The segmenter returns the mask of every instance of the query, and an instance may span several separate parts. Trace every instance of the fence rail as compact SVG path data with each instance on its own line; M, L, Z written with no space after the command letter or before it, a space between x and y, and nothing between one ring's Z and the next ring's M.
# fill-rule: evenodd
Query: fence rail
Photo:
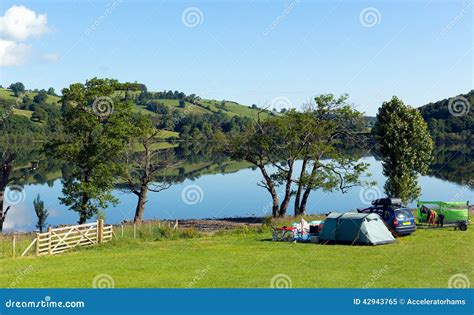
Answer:
M36 237L24 251L21 256L25 256L31 248L35 245L36 256L51 255L58 254L79 246L89 246L100 243L106 242L111 240L113 235L113 229L112 225L104 226L103 220L98 220L97 222L79 225L56 228L55 229L49 228L47 232L43 233L37 233Z

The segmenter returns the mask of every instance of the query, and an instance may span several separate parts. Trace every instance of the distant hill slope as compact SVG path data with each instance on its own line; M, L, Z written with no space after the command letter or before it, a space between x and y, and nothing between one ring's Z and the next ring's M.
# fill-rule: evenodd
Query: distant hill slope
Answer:
M441 141L467 141L474 140L473 132L474 130L474 90L472 90L466 94L461 95L422 106L419 109L424 119L427 123L432 137L436 140Z
M256 118L260 110L260 109L248 106L231 101L220 101L208 99L200 99L193 103L186 101L184 107L181 107L178 99L159 99L158 101L167 107L172 110L177 110L185 114L209 114L216 113L220 111L230 116L238 116L252 118ZM20 97L16 97L10 89L0 88L0 102L5 105L14 105L14 107L19 103L16 102L21 102L23 97L26 96L33 99L39 92L27 91ZM145 105L141 104L137 101L140 91L129 91L128 94L136 105L136 111L144 113L154 114L153 112L147 109ZM13 114L30 118L33 111L23 110L16 108L13 108ZM46 103L59 105L60 97L48 95ZM116 97L124 98L126 93L125 91L117 91L115 94ZM149 92L151 95L157 92Z

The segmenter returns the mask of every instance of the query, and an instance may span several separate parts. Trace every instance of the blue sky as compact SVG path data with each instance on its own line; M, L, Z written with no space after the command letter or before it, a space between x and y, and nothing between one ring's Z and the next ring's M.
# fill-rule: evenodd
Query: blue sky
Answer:
M166 89L179 90L188 94L195 93L205 98L233 100L250 105L254 103L262 106L279 97L288 98L295 108L310 100L314 95L322 93L348 93L352 102L362 111L373 116L382 102L395 94L412 106L418 106L466 92L473 88L473 17L474 1L290 1L135 1L125 0L95 1L14 1L2 0L0 7L1 16L14 5L21 5L39 14L47 14L47 27L23 40L17 35L2 33L2 37L29 50L17 64L0 68L0 84L5 85L20 80L29 88L45 88L52 86L58 90L74 82L82 82L94 76L115 78L121 81L140 81L153 91Z

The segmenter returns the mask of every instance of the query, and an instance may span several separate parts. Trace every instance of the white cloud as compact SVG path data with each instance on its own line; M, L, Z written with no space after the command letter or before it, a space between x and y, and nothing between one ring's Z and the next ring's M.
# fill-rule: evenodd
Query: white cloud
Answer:
M22 41L32 36L39 36L49 31L49 28L47 24L47 18L46 14L37 14L33 11L23 6L18 6L14 5L5 12L4 16L0 16L0 33L2 37L17 41Z
M42 59L49 62L56 62L60 59L60 55L57 53L47 53L42 55Z
M31 45L29 45L7 40L0 40L0 67L16 66L20 65L26 62L26 60L31 50Z

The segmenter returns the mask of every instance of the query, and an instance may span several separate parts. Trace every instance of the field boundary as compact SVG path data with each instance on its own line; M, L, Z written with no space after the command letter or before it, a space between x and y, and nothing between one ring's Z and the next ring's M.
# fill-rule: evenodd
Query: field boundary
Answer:
M23 252L21 256L25 256L34 245L36 256L51 255L59 254L79 246L89 246L110 241L113 235L113 225L104 225L103 219L95 222L79 225L56 228L48 228L48 231L43 233L37 233L35 238Z

